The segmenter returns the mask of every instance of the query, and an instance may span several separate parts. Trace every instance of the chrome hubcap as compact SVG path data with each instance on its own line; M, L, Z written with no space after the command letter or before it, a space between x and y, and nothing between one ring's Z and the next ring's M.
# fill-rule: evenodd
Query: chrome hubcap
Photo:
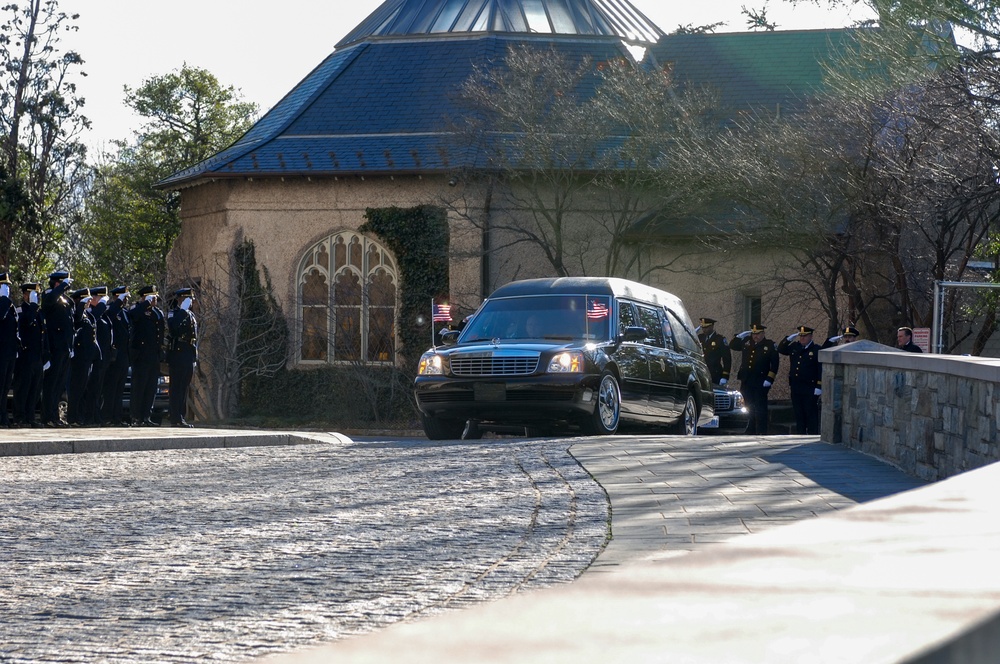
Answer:
M599 392L599 401L598 405L600 418L603 425L606 429L611 430L616 428L620 411L619 396L614 379L610 376L605 376L602 380Z

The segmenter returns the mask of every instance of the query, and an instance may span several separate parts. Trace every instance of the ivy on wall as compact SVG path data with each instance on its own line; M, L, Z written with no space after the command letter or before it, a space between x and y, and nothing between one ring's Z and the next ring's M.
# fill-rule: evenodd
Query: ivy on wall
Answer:
M359 232L375 234L396 256L400 274L400 294L401 306L399 324L401 350L405 360L404 371L409 375L415 375L417 360L430 344L431 302L447 302L449 289L449 246L450 238L446 212L442 208L426 205L409 208L368 208L365 214L366 221L360 226Z

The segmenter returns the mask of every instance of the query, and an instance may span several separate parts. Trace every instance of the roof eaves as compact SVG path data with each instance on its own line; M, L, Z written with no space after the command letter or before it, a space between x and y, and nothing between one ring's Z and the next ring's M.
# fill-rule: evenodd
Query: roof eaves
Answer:
M335 51L309 73L280 100L245 134L230 147L184 170L177 172L154 184L155 189L170 189L184 184L189 181L212 173L224 164L240 158L276 138L335 81L364 50L367 45L363 43L339 51ZM313 76L321 76L321 70L328 66L333 67L333 72L293 105L292 109L284 106L293 104L290 100Z

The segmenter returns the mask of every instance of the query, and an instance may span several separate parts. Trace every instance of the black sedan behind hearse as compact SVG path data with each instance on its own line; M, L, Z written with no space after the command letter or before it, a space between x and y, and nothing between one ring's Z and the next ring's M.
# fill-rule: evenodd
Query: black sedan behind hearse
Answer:
M420 359L415 394L426 436L432 440L477 437L482 430L524 429L531 435L577 432L596 435L614 434L623 422L690 434L713 419L714 398L710 378L692 322L679 297L623 278L582 278L529 279L500 286L478 309L461 331L449 331L442 335L443 345L428 350Z

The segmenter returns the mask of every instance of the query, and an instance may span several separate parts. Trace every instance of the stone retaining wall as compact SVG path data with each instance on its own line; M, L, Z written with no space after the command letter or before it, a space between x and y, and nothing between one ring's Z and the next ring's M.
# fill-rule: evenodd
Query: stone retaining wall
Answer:
M1000 359L907 353L872 342L860 341L848 345L822 351L823 383L821 437L823 441L841 444L881 458L920 479L935 481L1000 460L1000 447L997 437L1000 414Z

